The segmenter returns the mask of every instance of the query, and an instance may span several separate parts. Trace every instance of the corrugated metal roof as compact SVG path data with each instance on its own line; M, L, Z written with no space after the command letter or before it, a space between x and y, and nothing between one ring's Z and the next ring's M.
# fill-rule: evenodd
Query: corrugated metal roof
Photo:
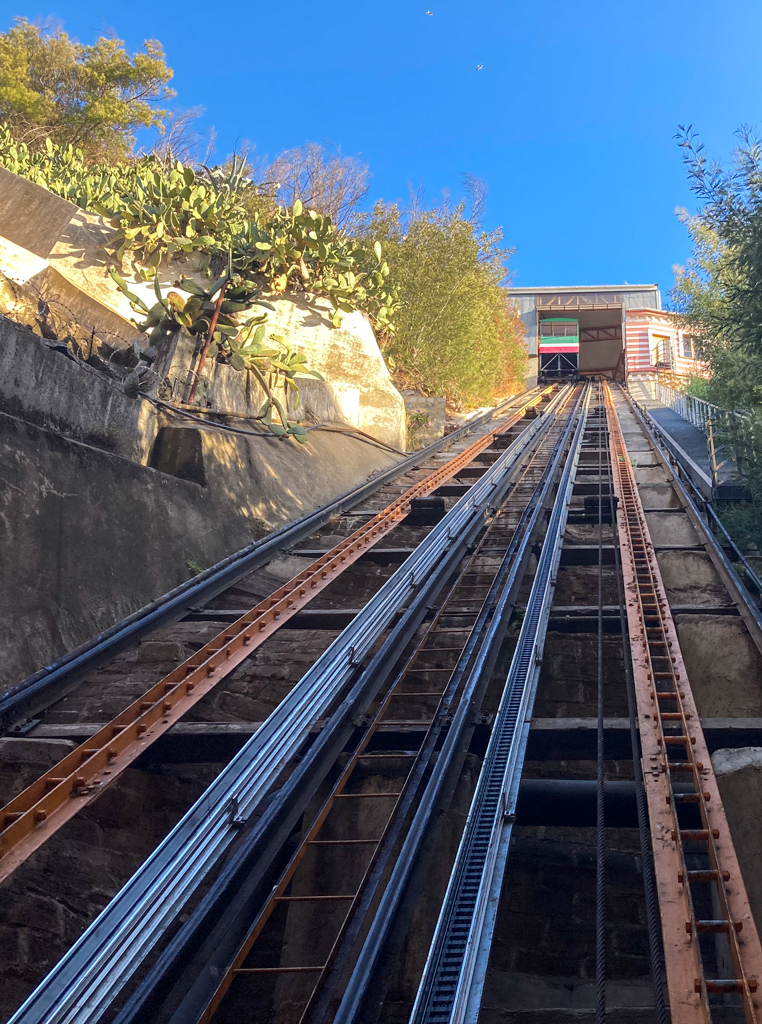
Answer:
M617 308L661 310L661 298L658 284L624 284L618 285L552 286L510 288L506 289L525 326L527 351L533 356L537 354L537 327L538 315L567 315L576 311ZM579 303L574 301L579 296Z
M505 289L523 318L539 308L546 312L551 309L560 311L574 309L578 305L580 309L607 308L614 306L628 308L649 308L661 311L661 298L658 284L627 285L613 285L566 287L545 286L534 288L511 288ZM579 303L574 301L579 297ZM525 321L529 327L529 321Z
M621 285L597 285L575 286L548 286L508 288L507 291L514 294L570 293L585 292L609 292L642 291L658 291L658 284L623 284Z

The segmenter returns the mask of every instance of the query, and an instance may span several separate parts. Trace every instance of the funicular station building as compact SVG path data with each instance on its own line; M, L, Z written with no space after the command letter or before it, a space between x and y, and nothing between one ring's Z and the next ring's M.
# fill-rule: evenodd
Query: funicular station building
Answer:
M565 287L513 288L508 290L525 327L525 340L529 354L528 385L532 386L540 375L561 376L603 376L623 383L631 374L651 374L666 370L676 377L702 373L704 367L696 339L675 323L671 313L662 310L658 284Z

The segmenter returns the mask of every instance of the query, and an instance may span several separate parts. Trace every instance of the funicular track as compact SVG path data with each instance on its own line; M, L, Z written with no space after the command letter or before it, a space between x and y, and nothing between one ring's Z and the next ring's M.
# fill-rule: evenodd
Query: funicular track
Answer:
M613 485L618 509L608 497L621 551L614 563L622 571L627 632L639 730L639 746L633 731L633 760L645 783L663 949L652 930L650 935L656 1019L668 1020L659 985L665 975L672 1024L711 1023L715 1006L725 1021L761 1021L762 1003L758 994L762 951L686 669L628 453L608 382L598 384L598 501L598 671L596 908L596 1023L606 1022L605 782L602 671L602 518L605 476ZM493 929L516 808L516 793L526 745L519 737L531 717L547 597L542 588L552 591L552 563L557 565L563 532L551 520L519 641L415 1001L410 1024L476 1024L489 962ZM604 471L603 446L608 435L611 459ZM650 851L644 859L644 876L649 874ZM566 514L557 506L553 516ZM640 814L641 831L647 820Z
M243 1006L268 1000L268 987L282 975L288 976L291 1003L303 1002L300 1021L315 1020L331 1001L324 991L329 976L338 981L336 963L342 949L359 932L359 908L367 909L412 804L421 787L453 708L470 704L469 673L479 655L487 624L503 594L510 599L554 471L565 455L578 410L580 394L568 395L551 427L519 473L471 555L445 593L434 616L392 680L332 788L218 986L201 1020L211 1021L224 997ZM315 930L307 926L307 933L315 937L308 950L323 963L272 963L272 937L285 927L276 915L299 914L304 904L313 905ZM361 814L341 816L339 801L382 801L388 808L380 835L366 836L368 823ZM330 854L357 846L357 878L350 883L330 861ZM384 730L410 730L409 750L386 750L383 740ZM363 773L377 768L383 761L386 790L368 791L362 788ZM172 1019L181 1020L199 996L197 991ZM310 855L321 862L301 871ZM501 620L511 606L502 602ZM338 886L343 892L325 891Z
M325 654L11 1020L16 1024L113 1020L117 1024L227 1024L246 1019L304 1024L357 1024L378 1018L387 950L439 810L462 768L487 687L496 685L495 665L516 602L526 605L510 667L498 680L501 698L485 744L469 810L411 1010L410 1024L477 1023L491 960L493 937L511 845L553 597L570 523L585 523L597 530L594 548L578 547L576 564L597 566L597 607L565 610L567 622L589 620L597 631L598 685L596 812L597 900L589 909L596 927L597 1024L607 1021L606 896L606 794L603 648L604 620L619 619L624 647L632 745L654 994L654 1021L673 1024L762 1022L762 953L618 414L626 395L600 382L563 389L519 438L503 448L495 430L481 447L492 464ZM221 634L227 643L268 631L320 582L375 538L377 525L353 533L347 550L327 552L287 587ZM204 687L229 660L219 640L188 663L187 679ZM736 600L744 589L713 539L703 538ZM603 565L613 566L621 603L604 607ZM167 728L177 719L162 705L154 720ZM614 526L614 545L604 544L604 522ZM320 718L321 731L308 740L309 724ZM660 990L664 973L669 1011Z
M515 411L461 451L408 487L400 496L307 567L302 572L245 613L147 691L0 810L0 881L16 869L35 849L118 778L120 774L282 626L406 518L414 504L469 468L485 451L547 397L548 389L538 388L515 402ZM66 666L62 664L46 674L39 674L4 697L5 715L28 709L28 690L33 692L39 710L43 683L52 691L46 700L51 703L61 694L57 684Z
M513 443L500 444L500 437L524 416L527 407L537 405L550 389L537 389L516 403L516 412L422 484L417 493L429 493L485 453L493 462L471 473L468 485L455 490L464 494L265 724L239 755L217 779L202 806L194 808L19 1012L17 1019L60 1019L51 1015L51 1006L65 1007L61 1020L86 1012L96 1020L173 919L180 906L235 840L238 847L273 837L268 832L280 824L280 807L262 819L255 815L256 826L249 835L246 822L278 777L282 768L308 738L311 726L331 707L386 635L379 653L386 656L386 646L403 645L426 616L426 609L481 527L494 501L501 499L528 450L555 424L559 405L566 405L569 389L562 389L550 402L544 415L531 421ZM203 679L220 659L227 670L224 646L220 644L186 666L186 679L172 679L172 688L188 692L187 677L200 668ZM349 723L359 695L368 692L368 679L374 675L367 668L334 717L340 732ZM315 588L305 587L303 577L296 580L292 604L310 596L299 592L317 588L334 567L324 555L316 567ZM233 642L244 648L247 632L262 625L255 613L237 625ZM79 751L80 765L73 768L74 793L84 788L76 785L83 764L101 755L91 743ZM361 546L356 535L329 556L348 561ZM410 508L410 491L393 504L389 518L399 521ZM325 728L310 750L311 757L336 740L331 728ZM160 705L161 725L169 726L169 699L165 690ZM34 823L43 838L50 834L47 816L39 816ZM371 530L365 530L366 545L382 534L377 521ZM267 614L285 595L277 594L268 607L255 610ZM5 819L6 831L22 818ZM71 815L71 795L61 813ZM62 771L49 789L60 786ZM397 618L403 608L408 608L404 619ZM153 710L137 705L138 713ZM143 724L133 717L133 728ZM147 729L136 734L147 739ZM112 772L117 758L109 759ZM30 787L32 798L40 794Z
M618 527L635 688L639 714L643 772L648 803L672 1018L688 1024L711 1021L713 997L735 996L748 1024L762 1020L762 994L757 991L762 972L762 948L751 911L670 608L608 383L605 387L616 495L619 501ZM699 828L683 820L687 808L698 810ZM699 906L715 911L710 918L696 910ZM721 968L727 963L731 974Z

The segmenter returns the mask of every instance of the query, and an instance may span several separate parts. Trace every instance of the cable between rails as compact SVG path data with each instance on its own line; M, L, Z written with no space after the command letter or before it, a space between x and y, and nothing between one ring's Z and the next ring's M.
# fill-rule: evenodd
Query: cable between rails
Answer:
M599 383L598 388L597 430L598 466L598 558L597 619L597 756L596 779L596 1024L606 1024L606 883L605 860L605 802L604 695L603 648L603 513L603 441L605 434L602 388Z
M660 916L656 886L650 828L641 762L641 753L637 719L637 708L630 656L630 646L625 606L625 597L622 579L620 549L616 526L617 514L612 487L609 488L609 506L612 524L615 571L620 612L620 626L623 651L631 749L634 769L634 783L647 922L649 954L656 1014L656 1024L670 1024L671 1016L665 1000L666 979Z

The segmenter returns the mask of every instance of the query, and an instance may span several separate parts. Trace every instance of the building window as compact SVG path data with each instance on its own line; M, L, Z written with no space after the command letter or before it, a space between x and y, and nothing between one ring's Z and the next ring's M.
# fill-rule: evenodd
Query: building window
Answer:
M540 333L541 337L576 337L578 333L578 322L540 321Z
M694 359L693 350L693 340L691 336L683 334L682 339L682 356L686 359Z
M658 367L671 367L672 363L671 354L670 338L666 336L652 335L651 346L651 361L653 366Z

